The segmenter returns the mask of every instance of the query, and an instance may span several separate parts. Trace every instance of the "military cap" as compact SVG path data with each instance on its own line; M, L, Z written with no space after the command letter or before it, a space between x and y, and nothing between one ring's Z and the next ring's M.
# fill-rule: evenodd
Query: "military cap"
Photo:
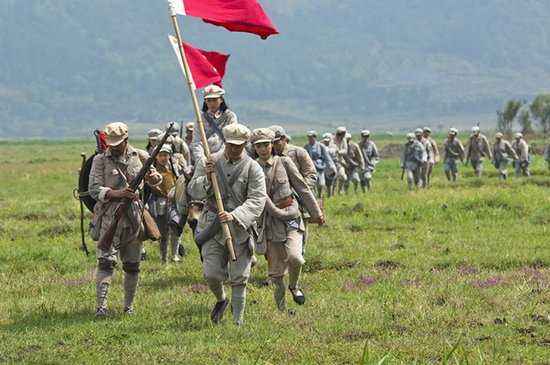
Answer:
M347 139L351 139L352 137L351 133L347 132L346 131L345 138Z
M238 145L241 145L245 143L249 140L251 132L247 127L241 124L236 123L232 123L224 127L222 130L223 135L226 143Z
M519 139L523 138L523 134L519 132L515 134L515 138L518 139Z
M324 133L322 137L323 137L323 140L328 141L330 141L332 138L332 134L327 132L328 133Z
M455 128L453 127L449 129L449 134L458 135L458 130Z
M424 127L423 130L423 132L430 134L432 133L432 132L431 128L427 127Z
M148 134L148 139L153 140L158 140L161 135L163 134L161 130L159 129L152 129L148 131L147 136Z
M288 139L288 134L287 136L286 132L282 126L274 125L272 126L271 126L268 128L274 132L274 136L273 141L275 141L279 140L283 137L287 137Z
M497 139L499 139L503 138L503 133L499 132L498 131L495 135L496 140Z
M409 140L415 139L415 137L414 133L407 133L406 137L408 141Z
M207 86L204 90L204 99L214 99L219 98L225 95L225 90L220 87L216 85L209 85L211 86Z
M170 131L170 135L171 134L179 132L180 128L179 124L177 122L173 122L174 123ZM170 126L170 125L172 122L170 122L166 124L166 128L167 130Z
M186 130L192 130L190 131L194 130L194 122L190 122L186 124Z
M362 130L361 132L361 136L370 136L370 131L368 130Z
M164 144L161 148L159 152L165 152L171 154L173 152L172 147L170 144Z
M275 136L275 134L271 129L267 128L259 128L252 131L252 134L250 138L250 142L253 144L265 142L272 142L272 141Z
M313 130L311 130L307 132L307 136L310 137L317 137L317 132Z
M417 128L416 130L415 128L414 134L417 135L422 135L423 131L421 128Z
M472 127L471 131L472 133L476 133L480 132L480 130L479 126L476 126Z
M115 122L106 125L104 131L106 138L106 142L108 146L116 146L118 145L128 138L128 128L126 124L121 122Z
M347 132L347 131L346 127L342 126L341 126L337 128L336 131L337 134L342 134Z

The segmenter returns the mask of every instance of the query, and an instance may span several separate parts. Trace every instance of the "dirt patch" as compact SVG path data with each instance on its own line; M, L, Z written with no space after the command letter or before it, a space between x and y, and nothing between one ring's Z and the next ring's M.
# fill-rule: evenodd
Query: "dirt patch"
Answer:
M364 290L377 282L377 280L375 277L364 275L363 275L356 281L346 281L344 284L342 289L345 291L360 291Z
M200 294L204 294L209 292L209 289L207 285L199 283L198 283L187 286L182 290L187 293Z
M402 267L403 266L401 263L390 260L380 260L382 261L377 261L374 265L375 268L379 270L395 270Z
M464 276L467 275L471 275L476 274L479 272L477 268L474 267L467 264L461 264L457 269L459 274Z
M471 285L477 288L486 289L484 288L489 288L501 285L504 283L504 279L500 276L494 276L496 277L492 277L482 280L477 280L472 282Z
M339 271L348 270L356 267L360 265L361 261L355 260L343 260L335 262L329 263L325 263L318 257L314 257L314 258L307 260L304 268L304 272L312 273L317 272L331 270Z
M342 337L346 342L353 342L362 341L366 339L373 338L374 336L372 333L364 331L356 330L352 330L354 331L350 331L343 334Z

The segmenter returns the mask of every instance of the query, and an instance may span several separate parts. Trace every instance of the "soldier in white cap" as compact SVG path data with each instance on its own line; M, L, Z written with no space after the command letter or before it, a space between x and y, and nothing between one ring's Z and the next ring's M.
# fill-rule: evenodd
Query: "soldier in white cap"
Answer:
M307 133L308 143L303 147L308 153L315 166L317 174L316 187L316 193L319 198L323 198L323 193L326 188L326 181L325 172L328 170L335 171L334 163L331 158L327 146L317 141L317 134L314 130Z
M485 158L489 158L489 160L492 160L492 154L488 139L480 132L480 128L477 126L472 127L472 133L466 147L466 163L470 162L476 176L481 178L483 170L483 162Z
M156 146L163 133L160 129L152 129L147 132L148 142L145 149L150 155Z
M493 147L493 164L499 172L499 178L502 180L506 180L508 175L507 168L508 164L513 160L518 160L518 157L516 153L509 142L503 138L503 133L499 132L495 134L495 141Z
M202 110L202 114L206 136L210 149L211 153L215 153L224 148L224 137L222 131L224 127L238 122L236 114L230 110L224 98L225 90L216 85L209 85L204 90L204 102ZM191 151L192 159L195 163L205 157L198 125L196 123L194 129L195 130L193 142L190 147Z
M174 126L171 128L170 138L167 142L172 146L172 151L177 154L181 154L185 160L186 164L189 165L191 164L191 156L190 149L187 143L179 136L180 126L178 123L174 122ZM167 127L171 123L168 123Z
M328 148L329 155L334 165L334 170L325 170L325 177L327 188L327 192L329 197L335 194L334 193L336 182L336 176L338 168L337 166L338 162L338 158L337 149L336 145L333 143L333 135L330 133L324 133L321 143Z
M139 199L138 193L129 189L129 183L138 173L141 169L145 160L149 157L146 152L133 148L128 142L128 127L123 123L118 122L108 124L104 130L106 136L107 150L103 153L96 155L93 161L89 179L89 193L97 202L94 208L94 215L90 232L93 239L97 241L110 227L115 217L115 213L119 204L124 199L135 199L119 223L113 240L113 244L109 252L97 247L96 294L97 305L96 310L96 316L104 318L107 314L107 296L118 257L122 262L122 269L124 273L124 313L133 314L133 302L137 288L142 244L144 233L142 213L143 205ZM145 181L154 187L162 182L162 178L153 167L146 175Z
M198 159L194 174L188 186L188 192L196 199L206 199L205 207L201 213L195 233L195 240L200 247L203 260L203 274L211 291L218 301L211 312L212 323L219 323L229 303L223 285L226 280L231 287L231 304L234 324L242 325L246 300L246 287L250 274L254 245L251 231L262 213L267 198L265 178L261 167L245 153L244 148L250 136L249 129L237 123L231 123L222 130L225 147L213 155L210 160ZM227 222L230 229L236 256L236 262L230 260L220 222ZM210 179L212 173L217 175L225 211L218 212Z
M361 176L361 185L363 192L372 188L372 176L379 161L379 155L377 147L375 143L370 139L370 130L362 130L361 133L361 140L359 143L359 147L365 162L365 168Z
M303 236L305 232L305 226L301 216L298 200L293 195L297 194L311 215L312 221L320 223L324 222L323 214L312 192L290 157L273 155L272 151L273 147L272 142L276 134L270 129L264 127L253 131L251 141L258 156L257 160L263 170L266 180L267 202L260 219L258 241L261 247L265 247L265 253L268 263L268 274L275 287L274 297L278 309L282 311L286 310L284 275L289 274L289 289L295 302L301 306L305 303L305 295L298 285L302 267L305 262L303 255Z
M530 161L529 146L524 137L522 133L516 133L514 142L512 143L512 147L517 154L518 158L515 162L515 173L516 177L524 176L529 177L530 173L529 169Z
M421 166L420 171L420 186L426 189L427 185L428 163L430 156L433 152L430 144L424 137L422 128L417 128L414 133L415 135L415 139L422 145L423 149L423 153Z
M335 161L336 169L336 182L335 193L342 193L348 178L346 173L347 165L346 157L348 153L348 147L345 136L346 136L347 130L344 126L341 126L336 129L336 132L333 138L333 142L336 148L337 157Z
M444 169L447 179L454 182L456 181L458 173L458 166L456 160L464 161L464 148L462 144L458 138L458 130L455 128L450 128L447 139L444 141L443 148L443 153Z
M436 141L431 137L432 131L429 127L423 127L423 136L425 141L429 144L429 148L427 148L428 154L427 170L425 175L426 179L426 185L430 186L429 185L431 180L431 176L433 172L433 167L439 162L440 158L439 150Z
M416 139L414 133L408 133L406 137L408 141L404 144L400 161L402 169L406 175L409 190L413 190L415 186L420 188L422 184L421 173L422 165L425 161L425 151L424 147L420 141Z
M346 135L346 142L348 147L348 151L345 157L347 165L346 173L347 177L344 188L346 193L349 191L349 187L352 183L354 187L354 192L357 193L359 186L361 180L360 175L364 171L365 165L364 159L360 149L359 145L352 140L352 135L348 132Z

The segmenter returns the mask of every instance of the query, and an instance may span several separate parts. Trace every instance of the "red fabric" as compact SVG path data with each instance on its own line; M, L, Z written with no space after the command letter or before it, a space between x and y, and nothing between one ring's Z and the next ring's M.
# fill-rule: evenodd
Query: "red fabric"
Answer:
M106 136L105 132L101 131L100 131L98 135L99 141L98 139L99 148L100 146L100 151L103 152L107 150Z
M226 65L229 55L223 54L216 52L206 51L193 47L190 43L183 42L184 50L195 85L199 89L212 84L216 84L222 87L222 80L225 74L226 69Z
M181 0L184 4L185 10L187 15L201 18L206 22L223 27L231 31L252 33L258 35L263 39L275 34L279 33L260 5L256 0Z

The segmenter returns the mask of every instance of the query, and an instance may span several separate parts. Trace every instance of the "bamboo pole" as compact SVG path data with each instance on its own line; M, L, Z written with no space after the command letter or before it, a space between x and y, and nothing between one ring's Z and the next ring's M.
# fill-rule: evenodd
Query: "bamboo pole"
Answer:
M193 103L195 114L204 151L207 160L211 159L211 155L207 139L203 120L196 93L196 88L192 79L188 61L187 61L183 46L183 42L176 14L172 4L169 1L170 15L178 43L178 47L183 64L188 87ZM217 177L215 173L210 173L210 180L214 193L218 212L222 212L225 211L220 190ZM225 222L221 224L225 241L231 260L236 262L236 258L231 234L228 223Z

